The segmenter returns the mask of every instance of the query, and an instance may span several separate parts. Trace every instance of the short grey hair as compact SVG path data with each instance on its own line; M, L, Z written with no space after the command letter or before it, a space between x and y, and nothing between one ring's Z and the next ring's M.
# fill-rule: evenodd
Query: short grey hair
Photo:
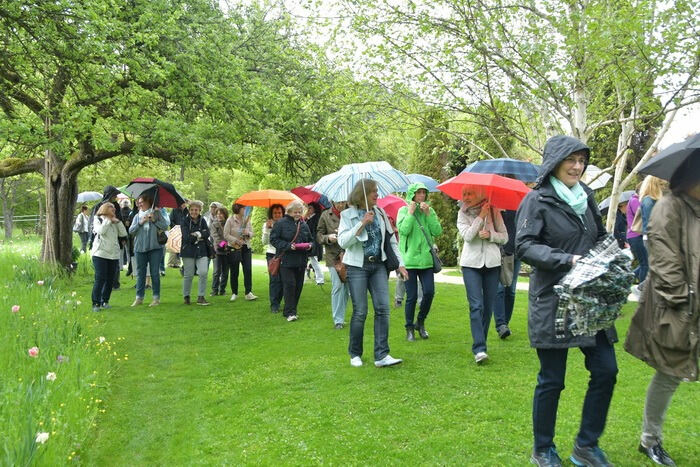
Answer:
M288 204L285 208L285 213L288 214L293 210L295 209L299 209L303 211L304 205L302 201L298 200L294 200Z
M204 205L202 201L196 200L190 200L189 202L189 206L191 207L196 206L200 208L200 210L202 210Z

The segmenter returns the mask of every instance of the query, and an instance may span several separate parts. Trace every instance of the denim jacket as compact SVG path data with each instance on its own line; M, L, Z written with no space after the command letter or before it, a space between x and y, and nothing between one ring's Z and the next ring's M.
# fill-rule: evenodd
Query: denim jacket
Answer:
M338 231L338 244L345 252L343 259L343 263L350 266L362 267L364 262L364 253L363 242L369 238L365 228L358 236L356 233L361 226L361 217L358 209L354 206L350 206L342 211ZM386 234L391 235L390 244L400 263L400 267L405 265L400 254L396 237L386 215L382 209L375 206L373 209L381 226L382 238L382 261L386 261L386 255L383 249Z
M134 252L143 253L164 247L157 242L157 229L167 230L169 226L169 217L167 211L163 209L159 209L154 217L157 219L154 221L149 221L141 225L140 220L148 214L150 210L144 211L140 211L135 215L129 228L129 234L133 235L134 243Z

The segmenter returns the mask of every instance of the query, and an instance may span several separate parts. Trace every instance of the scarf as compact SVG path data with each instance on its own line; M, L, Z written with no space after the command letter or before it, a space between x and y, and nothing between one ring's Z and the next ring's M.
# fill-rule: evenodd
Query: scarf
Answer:
M333 204L331 208L333 213L340 219L341 213Z
M570 188L554 176L550 176L549 180L552 186L559 197L561 199L569 205L577 215L581 216L585 214L588 206L588 196L579 183Z

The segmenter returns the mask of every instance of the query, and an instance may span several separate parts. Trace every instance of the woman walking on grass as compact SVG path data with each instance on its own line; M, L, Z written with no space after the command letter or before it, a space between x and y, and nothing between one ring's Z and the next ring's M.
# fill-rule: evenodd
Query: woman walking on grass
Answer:
M534 447L531 462L539 466L561 466L561 461L554 442L555 425L560 394L564 387L568 349L578 347L585 356L585 366L591 375L584 401L581 422L570 459L578 466L611 466L605 454L597 444L604 430L618 370L613 343L618 340L614 326L593 336L575 336L567 330L564 338L555 335L555 319L559 300L553 288L566 274L581 256L586 254L596 243L607 235L591 190L579 181L589 162L590 152L588 147L576 139L568 136L556 136L549 139L544 147L543 160L534 190L525 197L517 213L516 255L533 268L529 286L528 328L531 346L536 349L540 364L533 400L533 423Z
M227 220L224 227L224 238L232 249L230 257L230 277L232 293L230 301L234 301L238 298L239 285L238 283L240 267L241 265L243 270L245 299L249 301L259 298L252 291L252 252L250 240L253 234L253 227L249 216L245 216L245 206L237 203L232 204L232 211L231 215Z
M419 336L423 339L428 339L429 335L424 324L430 310L435 291L434 281L432 249L434 242L434 238L442 233L442 228L435 212L426 202L428 191L427 187L422 183L413 183L407 187L406 198L408 206L401 207L398 213L397 223L399 235L399 249L408 273L408 279L405 283L406 294L405 313L405 326L408 341L415 341L414 331L418 331ZM418 284L419 280L422 287L422 298L417 318L414 324L415 310L418 298Z
M353 308L350 329L349 350L351 367L362 367L364 326L368 311L367 292L371 295L375 314L374 321L374 362L376 367L385 367L399 364L403 360L391 357L388 341L390 312L388 282L389 272L385 264L387 256L384 250L385 237L389 236L389 244L394 254L399 260L399 269L404 278L408 277L393 230L384 211L376 206L378 195L376 181L364 179L357 182L350 194L348 201L349 207L342 212L338 232L338 245L345 250L343 262L347 267L347 276Z
M284 216L284 207L280 204L274 204L268 208L266 221L263 225L262 239L262 243L266 250L266 258L268 265L276 254L276 249L270 242L270 235L274 224ZM283 297L283 287L280 274L269 275L269 289L270 313L278 313Z
M212 296L221 295L225 295L225 291L229 273L230 265L230 248L227 244L224 238L224 226L228 218L228 211L223 207L217 207L213 216L210 227L210 231L214 249L216 254L216 258L213 262Z
M114 276L119 259L120 251L119 237L126 237L127 233L123 223L116 217L115 208L111 203L104 203L97 211L94 217L92 230L95 235L91 251L95 274L92 295L93 312L98 312L103 309L111 309L109 302L114 282Z
M639 306L631 321L625 345L626 350L656 370L647 391L639 450L657 464L671 466L676 464L663 447L662 429L667 408L681 381L698 381L698 355L700 351L697 337L700 332L700 298L697 293L700 283L700 258L697 254L700 250L700 157L690 158L675 171L670 181L671 193L658 200L648 223L649 273Z
M190 295L194 273L198 274L198 293L197 304L205 306L210 304L205 298L207 287L207 278L209 265L208 248L210 233L206 220L200 215L204 204L200 201L194 200L189 202L189 214L181 221L182 244L180 253L183 263L183 296L185 305L191 305Z
M507 243L507 232L500 211L492 208L486 199L483 191L476 187L464 186L462 193L463 207L458 211L457 228L464 242L460 259L460 264L469 305L470 321L470 329L472 337L472 351L476 363L481 364L489 358L487 352L487 337L497 293L501 261L500 245Z

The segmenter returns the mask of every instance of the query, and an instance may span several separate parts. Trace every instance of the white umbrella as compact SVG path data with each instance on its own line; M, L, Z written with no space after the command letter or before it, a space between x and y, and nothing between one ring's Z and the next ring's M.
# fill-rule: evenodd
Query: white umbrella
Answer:
M92 201L100 200L104 197L101 193L93 191L85 191L87 192L82 192L77 195L77 199L76 200L77 203L82 203Z
M596 190L604 187L613 177L608 173L601 173L602 169L594 165L588 165L581 179L587 186L593 190Z
M412 182L400 171L392 167L388 162L379 161L350 164L344 166L336 172L326 175L313 185L312 190L327 196L331 201L346 201L355 185L359 180L366 179L374 180L377 184L379 197L384 197L401 189Z

